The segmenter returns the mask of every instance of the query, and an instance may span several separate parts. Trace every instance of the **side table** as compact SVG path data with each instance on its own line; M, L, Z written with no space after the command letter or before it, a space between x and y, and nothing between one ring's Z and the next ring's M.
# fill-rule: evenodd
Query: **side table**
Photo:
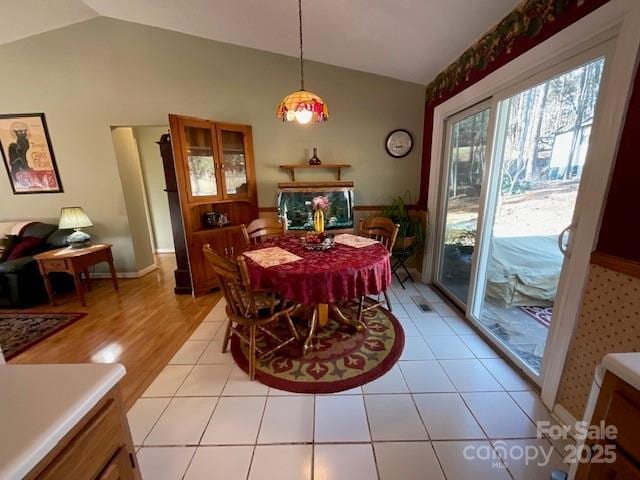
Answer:
M118 287L111 249L112 244L97 244L82 248L75 249L68 247L49 251L33 256L38 263L39 269L44 281L47 292L51 305L55 305L55 301L52 287L48 274L52 272L63 272L73 275L76 292L83 306L86 306L81 275L84 275L85 281L87 285L87 289L91 289L91 283L89 272L89 267L101 262L108 262L112 281L115 291Z

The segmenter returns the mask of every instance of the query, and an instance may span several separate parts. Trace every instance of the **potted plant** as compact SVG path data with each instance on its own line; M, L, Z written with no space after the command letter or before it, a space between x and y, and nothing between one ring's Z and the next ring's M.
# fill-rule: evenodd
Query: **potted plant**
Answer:
M423 244L425 237L425 228L420 217L411 214L407 211L406 204L409 197L408 191L405 196L400 196L394 197L391 204L383 209L381 213L384 217L391 219L394 223L399 225L399 230L395 245L395 249L404 250L411 248L415 245L419 246Z

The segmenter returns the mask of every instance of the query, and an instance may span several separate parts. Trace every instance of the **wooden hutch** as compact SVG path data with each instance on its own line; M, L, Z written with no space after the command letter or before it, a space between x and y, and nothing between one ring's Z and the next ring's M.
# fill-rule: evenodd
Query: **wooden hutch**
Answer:
M171 136L159 142L163 159L178 268L175 273L177 294L192 291L195 296L207 293L217 286L217 279L202 255L202 247L207 244L222 255L234 257L241 253L244 248L244 240L240 226L258 217L257 198L251 126L222 123L171 114L169 118ZM230 223L223 226L206 225L204 217L208 211L226 215Z

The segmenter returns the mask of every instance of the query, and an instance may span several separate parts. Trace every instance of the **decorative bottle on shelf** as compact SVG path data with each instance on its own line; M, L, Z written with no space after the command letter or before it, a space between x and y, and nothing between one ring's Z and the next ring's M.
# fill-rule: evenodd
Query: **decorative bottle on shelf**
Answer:
M316 233L323 233L325 228L324 215L324 211L323 213L322 209L317 209L314 213L314 229Z
M313 154L312 156L309 160L309 165L321 165L321 160L318 158L317 153L317 149L315 146L313 149Z

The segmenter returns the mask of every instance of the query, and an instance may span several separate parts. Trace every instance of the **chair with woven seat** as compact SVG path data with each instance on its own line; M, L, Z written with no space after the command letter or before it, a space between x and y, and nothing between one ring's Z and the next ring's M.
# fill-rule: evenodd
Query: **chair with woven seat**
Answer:
M203 248L204 255L216 275L226 301L226 313L229 319L226 329L221 352L226 352L229 341L234 334L239 340L249 345L249 375L251 380L255 380L256 360L256 353L262 358L267 356L295 341L299 341L300 337L293 323L290 314L298 305L288 303L280 299L274 294L253 292L250 286L249 277L244 257L240 256L234 261L218 254L207 244ZM276 341L276 345L267 351L261 350L256 343L256 336L259 331ZM292 335L287 338L281 338L268 328L275 325L281 320L285 320Z
M371 217L369 218L360 220L358 232L359 235L377 240L384 246L391 255L397 236L399 229L399 225L393 223L393 221L384 217ZM358 320L362 322L362 316L365 312L381 307L385 302L388 311L392 312L392 307L386 289L382 292L385 299L383 303L379 298L375 299L365 296L360 297L358 308ZM365 307L365 300L371 300L371 305Z
M277 219L267 218L260 218L255 220L254 220L247 225L242 226L244 236L247 246L259 243L269 238L280 236L285 234L285 225Z

